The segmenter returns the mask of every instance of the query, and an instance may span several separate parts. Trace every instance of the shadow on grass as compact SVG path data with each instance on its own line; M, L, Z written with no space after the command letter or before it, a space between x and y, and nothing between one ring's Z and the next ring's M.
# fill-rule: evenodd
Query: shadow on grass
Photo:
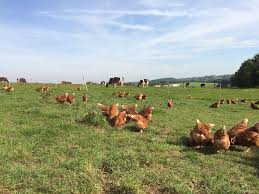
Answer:
M141 131L139 129L135 129L137 128L133 126L125 126L124 129L129 131L138 133Z
M170 145L174 145L183 146L191 147L190 143L189 138L188 139L185 135L184 137L181 137L176 139L173 137L169 137L166 139L166 143Z
M136 193L135 189L134 189L129 186L123 185L119 185L115 183L111 182L107 184L105 189L105 193L110 194L120 194L118 193L125 194L134 194Z
M231 151L240 152L244 152L244 150L239 147L233 146L232 146L228 149Z
M217 150L212 146L206 146L208 147L203 147L195 149L200 153L201 153L205 155L213 155L217 154Z
M252 157L249 153L249 157L247 154L244 154L241 158L243 159L241 160L237 160L237 163L241 163L240 164L254 167L256 171L255 174L259 179L259 151L258 147L251 147L251 150L248 152L253 152L253 156Z
M100 169L107 174L109 174L109 175L113 173L113 169L111 165L107 162L103 161L105 162L102 162L100 167L98 168Z
M193 144L190 140L189 138L185 137L181 137L178 142L175 143L178 145L182 145L186 147L184 150L185 151L191 151L189 150L195 151L201 153L205 155L212 155L217 154L217 150L211 145L207 146L198 147L194 145Z

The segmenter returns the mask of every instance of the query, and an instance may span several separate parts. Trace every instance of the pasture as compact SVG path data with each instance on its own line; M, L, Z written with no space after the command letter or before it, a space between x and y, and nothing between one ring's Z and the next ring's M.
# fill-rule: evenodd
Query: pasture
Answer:
M83 104L81 98L85 91L76 91L77 85L49 85L53 90L53 95L45 95L35 91L39 84L13 84L15 91L8 93L1 90L0 95L1 102L0 117L0 193L252 193L259 193L259 148L252 148L249 152L245 152L246 147L236 146L227 151L216 152L213 147L208 147L197 149L187 146L190 131L194 126L197 118L202 121L215 123L214 132L225 124L228 129L244 118L249 118L249 127L259 120L259 111L250 109L250 100L259 100L259 89L239 89L199 88L148 88L124 87L124 91L129 91L132 96L125 98L119 98L112 95L114 91L121 89L112 87L88 86L89 91L85 93L89 96L88 104ZM113 103L126 104L138 104L138 109L149 104L154 106L153 118L148 129L141 133L135 132L131 123L116 129L111 126L101 118L96 118L103 124L99 126L76 122L78 118L83 118L85 114L94 110L99 112L96 106L97 103L109 104ZM208 108L214 101L221 98L248 98L249 102L229 105L225 104L218 109ZM77 100L75 104L71 106L55 103L54 95L62 95L66 92L76 93ZM141 101L136 101L133 97L138 91L148 95L148 99ZM169 110L166 105L169 98L174 99L175 107ZM189 95L193 96L191 100L187 100Z

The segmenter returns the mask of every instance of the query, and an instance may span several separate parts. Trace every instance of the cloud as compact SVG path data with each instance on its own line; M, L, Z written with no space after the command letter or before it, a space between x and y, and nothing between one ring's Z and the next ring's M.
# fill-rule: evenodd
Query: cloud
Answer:
M113 21L109 22L106 22L112 25L117 26L121 28L133 30L148 31L152 31L153 29L153 27L145 25L136 25L126 24L118 22L114 22Z
M64 13L73 14L94 14L104 15L102 14L109 15L114 15L118 17L127 16L154 16L169 17L173 17L184 16L188 14L184 11L177 11L161 10L155 9L137 10L94 10L80 9L78 10L68 9L63 11ZM43 13L45 12L41 12L39 13Z
M228 33L232 32L233 37L236 34L235 31L243 32L249 30L249 27L256 25L259 21L259 14L258 10L254 8L249 8L251 9L245 11L241 10L229 10L224 8L208 20L204 11L203 17L197 21L183 27L179 28L172 32L167 33L151 39L141 44L141 46L148 47L164 44L179 43L179 44L189 42L191 43L196 40L203 39L207 37L211 37L211 42L213 41L212 39L220 34ZM201 15L198 12L197 15ZM217 39L215 41L218 41L218 37ZM220 38L223 40L225 38Z
M182 1L174 2L171 0L140 0L139 3L141 5L143 5L149 7L183 7L185 5Z

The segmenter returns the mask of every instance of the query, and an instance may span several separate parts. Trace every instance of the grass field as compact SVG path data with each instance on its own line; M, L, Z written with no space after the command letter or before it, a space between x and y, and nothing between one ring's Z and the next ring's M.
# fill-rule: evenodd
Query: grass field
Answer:
M243 152L248 148L239 146L234 147L230 150L217 153L213 148L194 149L186 145L189 135L189 131L194 127L196 119L215 124L214 132L225 124L228 129L243 118L249 118L249 126L259 121L259 111L253 111L248 104L224 105L218 109L210 109L209 105L214 101L220 98L247 98L251 100L259 100L259 89L248 89L188 88L144 88L128 87L124 89L132 94L139 92L147 93L148 97L146 101L138 102L131 97L121 99L111 95L116 90L111 87L89 86L89 102L85 106L81 101L81 97L84 92L76 92L77 85L51 85L54 93L51 97L45 97L34 90L40 85L32 84L14 85L15 89L13 93L0 92L1 105L0 115L0 193L203 193L259 193L259 148L254 148L247 152ZM133 122L116 130L106 123L100 127L77 123L76 119L81 118L88 112L94 110L99 111L96 107L97 102L110 104L114 102L122 104L133 104L138 103L140 109L148 103L155 107L150 127L143 134L132 131ZM54 95L60 95L66 92L75 92L77 96L77 101L75 105L69 106L57 104L54 99ZM176 107L169 110L166 106L168 98L173 98ZM186 99L188 95L192 96L191 100Z

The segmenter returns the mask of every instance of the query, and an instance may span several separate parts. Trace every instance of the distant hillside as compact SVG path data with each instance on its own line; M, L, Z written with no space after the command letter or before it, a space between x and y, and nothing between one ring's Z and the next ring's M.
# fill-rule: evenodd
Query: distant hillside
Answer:
M230 78L234 75L228 74L226 75L217 75L219 76L214 75L199 77L182 78L176 79L178 78L164 78L152 80L151 79L150 84L154 85L155 84L160 84L177 83L195 82L200 82L217 83L222 83L226 84L230 83Z

